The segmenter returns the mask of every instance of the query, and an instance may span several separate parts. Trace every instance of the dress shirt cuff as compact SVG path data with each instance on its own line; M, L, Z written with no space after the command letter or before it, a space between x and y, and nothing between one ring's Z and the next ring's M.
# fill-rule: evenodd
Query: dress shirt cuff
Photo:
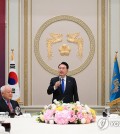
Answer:
M56 88L57 87L53 86L53 89L56 90Z

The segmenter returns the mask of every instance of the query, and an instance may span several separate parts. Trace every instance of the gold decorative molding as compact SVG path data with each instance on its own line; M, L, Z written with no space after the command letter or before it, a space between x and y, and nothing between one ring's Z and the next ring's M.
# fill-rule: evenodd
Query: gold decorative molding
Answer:
M20 0L18 0L18 72L19 84L20 86Z
M31 84L30 89L30 101L31 105L32 105L32 0L31 1L31 5L30 9L31 7L30 12L31 10L30 16L31 20L29 21L31 21L30 25L31 29L30 33L31 33L30 35L31 37L30 36L31 42L31 46L30 51L31 49L31 54L30 67L30 73L31 71L30 75L31 73L30 78L30 86Z
M111 0L109 0L109 36L108 34L109 38L109 44L108 42L109 46L109 57L111 57ZM111 58L109 58L109 71L110 69L109 74L109 83L111 83ZM110 86L111 86L111 85L110 84ZM110 95L110 94L109 93L109 95Z
M97 105L99 105L99 85L98 87L99 79L99 73L98 72L99 68L98 64L99 66L99 61L98 63L99 59L98 57L99 57L98 51L99 49L99 31L98 33L99 29L99 0L97 0Z
M101 87L101 104L104 105L105 105L105 1L103 0L101 2L102 7L101 5L101 12L102 18L101 22L102 20L101 25L102 23L101 29L102 33L101 31L102 36L101 34L102 40L102 47L101 50L102 48L101 53L102 51L101 58L101 66L102 64L101 70L102 68L101 73L101 82L102 80Z
M24 105L28 105L28 0L24 0Z
M40 51L39 45L39 41L43 32L47 27L53 23L57 22L58 21L63 21L65 20L70 21L76 23L83 28L86 32L89 38L90 42L90 51L88 56L84 63L79 67L73 70L68 72L68 75L74 75L84 70L90 63L93 58L95 51L95 40L92 32L88 26L81 20L78 18L72 16L64 15L60 15L62 16L57 16L50 19L43 24L38 30L34 40L34 52L37 60L40 65L47 71L53 74L58 75L58 71L53 69L46 64L43 60L40 54L39 49Z

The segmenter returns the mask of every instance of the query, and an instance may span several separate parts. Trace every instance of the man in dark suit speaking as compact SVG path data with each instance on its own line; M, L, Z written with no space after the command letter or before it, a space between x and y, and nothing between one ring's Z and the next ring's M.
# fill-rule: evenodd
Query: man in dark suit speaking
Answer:
M2 98L0 100L0 112L9 112L10 115L11 113L15 112L15 108L18 107L19 107L19 105L17 101L11 100L12 98L13 93L12 95L12 88L8 85L3 86L1 88L1 92Z
M52 78L50 82L50 84L47 90L47 93L50 94L48 95L53 94L53 96L52 103L54 99L55 99L59 101L61 101L61 100L65 103L67 103L79 101L78 93L77 90L77 86L75 78L68 76L67 75L69 67L69 65L65 62L63 62L58 65L58 70L59 76L57 77Z

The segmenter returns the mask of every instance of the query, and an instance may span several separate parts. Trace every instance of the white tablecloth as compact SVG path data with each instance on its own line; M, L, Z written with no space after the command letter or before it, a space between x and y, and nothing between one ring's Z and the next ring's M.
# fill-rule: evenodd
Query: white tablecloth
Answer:
M120 133L120 126L118 127L112 127L110 126L104 130L99 129L98 125L97 124L98 120L103 117L97 116L97 121L95 123L87 124L79 124L73 125L75 124L71 125L72 124L68 125L63 125L51 124L39 123L37 122L35 117L26 117L12 118L10 119L11 125L11 130L10 134L42 134L40 133L47 134L115 134Z

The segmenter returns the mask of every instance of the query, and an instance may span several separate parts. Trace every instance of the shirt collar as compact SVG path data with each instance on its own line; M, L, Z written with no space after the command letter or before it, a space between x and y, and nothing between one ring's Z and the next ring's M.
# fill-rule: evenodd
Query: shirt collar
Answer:
M9 103L7 102L11 100L7 100L3 97L4 101L7 103Z
M67 77L66 75L64 78L59 77L60 79L64 79L65 82Z

